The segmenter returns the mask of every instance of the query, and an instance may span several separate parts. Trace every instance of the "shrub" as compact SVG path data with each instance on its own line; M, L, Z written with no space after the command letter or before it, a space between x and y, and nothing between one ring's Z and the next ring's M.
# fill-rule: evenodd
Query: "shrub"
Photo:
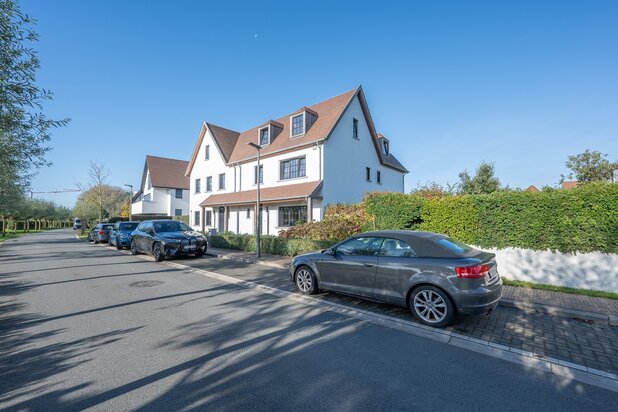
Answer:
M327 207L323 220L318 222L307 223L292 227L279 233L279 237L290 239L305 239L338 241L357 233L362 232L364 227L368 221L362 205L334 204Z
M452 196L428 199L423 202L420 219L421 223L417 226L418 230L430 231L445 234L466 243L473 243L478 239L480 227L478 213L474 203L473 196L469 195L462 196Z
M264 235L260 237L261 243L261 253L287 256L295 256L299 254L325 249L335 243L334 241L322 240L300 239L288 239L275 236ZM256 252L256 241L255 236L247 234L240 234L226 233L224 234L216 234L210 235L209 240L210 246L252 252Z
M365 226L366 230L377 229L416 229L421 222L421 208L425 199L416 196L397 193L370 192L365 195L363 201L364 207L371 223Z

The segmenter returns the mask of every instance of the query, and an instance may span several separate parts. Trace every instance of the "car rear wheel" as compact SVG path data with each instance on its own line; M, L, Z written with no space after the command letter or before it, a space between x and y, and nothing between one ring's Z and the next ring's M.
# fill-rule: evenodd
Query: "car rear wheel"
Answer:
M98 237L95 237L93 241L94 241L94 244L98 244L99 242L99 241Z
M436 327L444 327L451 323L455 317L455 308L449 296L445 292L438 288L430 285L422 285L414 290L410 295L409 304L410 309L416 318L423 324Z
M130 250L132 255L137 255L139 252L136 245L135 240L131 240L130 245Z
M315 294L318 290L317 285L317 281L313 272L308 266L302 266L297 269L295 276L295 284L298 290L301 294L308 295Z
M155 243L153 246L153 256L155 261L158 262L160 262L165 259L163 253L160 243Z

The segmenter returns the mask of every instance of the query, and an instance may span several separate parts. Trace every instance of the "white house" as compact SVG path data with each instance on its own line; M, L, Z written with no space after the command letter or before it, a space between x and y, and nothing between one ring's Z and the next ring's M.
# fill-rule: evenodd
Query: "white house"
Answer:
M140 189L133 197L131 209L133 215L143 215L141 214L168 216L183 216L189 214L189 178L184 174L190 162L147 155L144 166Z
M243 132L238 132L203 122L186 173L190 178L190 223L195 229L225 231L240 233L255 233L256 198L258 175L260 180L261 234L277 234L280 230L298 223L321 219L328 204L360 201L364 193L370 191L404 191L404 176L409 171L392 155L389 140L376 132L362 88L355 89L312 106L302 107L290 114ZM250 143L260 145L260 172L257 171L257 151Z

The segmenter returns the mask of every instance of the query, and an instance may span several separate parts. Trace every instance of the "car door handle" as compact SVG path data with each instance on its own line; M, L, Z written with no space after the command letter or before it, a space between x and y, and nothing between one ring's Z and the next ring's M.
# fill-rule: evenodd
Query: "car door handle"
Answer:
M364 266L367 267L373 267L374 265L375 264L368 263L364 263Z

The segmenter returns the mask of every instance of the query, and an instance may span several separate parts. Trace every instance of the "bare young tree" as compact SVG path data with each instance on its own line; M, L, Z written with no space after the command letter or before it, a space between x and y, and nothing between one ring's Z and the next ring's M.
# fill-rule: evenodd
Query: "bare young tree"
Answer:
M83 194L86 201L96 206L99 217L99 222L102 221L106 203L107 191L106 189L107 185L107 180L110 174L109 170L105 168L105 166L96 162L91 161L89 171L88 173L89 177L88 185L84 185L80 183L76 183L78 187Z

